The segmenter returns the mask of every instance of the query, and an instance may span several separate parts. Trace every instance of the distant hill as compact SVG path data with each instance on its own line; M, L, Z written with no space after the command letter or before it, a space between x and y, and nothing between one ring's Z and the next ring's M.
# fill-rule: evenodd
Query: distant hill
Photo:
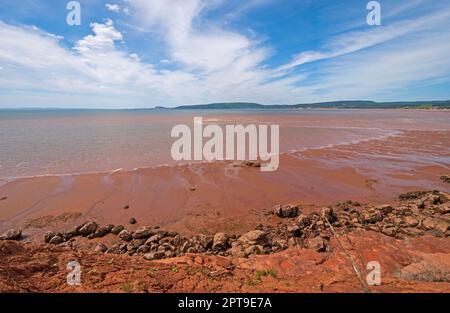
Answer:
M425 101L403 102L386 102L364 101L338 101L314 103L309 103L289 105L284 104L276 105L264 105L256 103L237 102L233 103L216 103L192 105L187 105L175 107L176 110L197 109L260 109L289 108L325 108L348 109L364 108L369 109L382 108L386 109L407 108L430 109L428 108L450 109L450 100L444 101Z

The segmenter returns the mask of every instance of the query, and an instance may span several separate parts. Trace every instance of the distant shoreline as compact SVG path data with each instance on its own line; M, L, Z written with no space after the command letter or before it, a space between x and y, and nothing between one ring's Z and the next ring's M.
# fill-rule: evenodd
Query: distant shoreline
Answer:
M415 109L426 110L450 110L450 100L434 101L406 101L384 102L350 100L352 101L337 101L297 104L265 104L242 102L216 103L184 105L173 107L168 107L160 106L141 108L57 108L29 108L25 107L19 108L0 108L0 111L9 111L18 110L29 111L52 110L104 110L115 111L138 110L233 110L256 109L406 109L411 110Z

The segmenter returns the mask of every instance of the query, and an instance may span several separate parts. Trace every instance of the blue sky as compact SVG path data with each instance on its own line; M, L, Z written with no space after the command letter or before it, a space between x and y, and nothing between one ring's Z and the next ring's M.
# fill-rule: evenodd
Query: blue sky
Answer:
M267 104L302 103L339 100L450 100L450 0L381 0L381 26L371 26L366 23L368 1L362 0L227 0L81 0L81 25L70 26L66 22L66 0L2 0L0 4L0 108L25 107L63 107L126 108L181 105L199 103L247 101Z

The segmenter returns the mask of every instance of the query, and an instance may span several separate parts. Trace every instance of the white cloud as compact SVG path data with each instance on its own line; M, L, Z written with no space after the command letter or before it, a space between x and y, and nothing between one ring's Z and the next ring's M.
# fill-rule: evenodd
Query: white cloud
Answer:
M279 70L285 70L293 68L303 64L337 57L381 44L389 41L415 32L433 29L443 23L448 27L447 23L450 17L450 8L437 13L430 14L426 16L413 20L398 22L391 25L378 27L372 27L365 31L361 31L349 32L334 38L327 42L323 51L308 51L300 53L294 57L291 62L280 67Z
M106 9L113 12L118 13L120 12L120 6L117 4L105 4Z

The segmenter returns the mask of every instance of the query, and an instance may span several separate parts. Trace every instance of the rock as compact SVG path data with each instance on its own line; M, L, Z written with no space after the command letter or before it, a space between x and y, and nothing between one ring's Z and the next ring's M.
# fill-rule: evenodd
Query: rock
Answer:
M130 217L129 224L133 224L132 225L137 223L137 221L133 216L131 219Z
M0 236L0 240L13 240L17 241L21 239L22 237L22 230L20 229L14 229L7 231L7 232Z
M243 164L241 165L248 167L252 167L259 168L261 167L261 163L256 161L245 161L241 163Z
M420 221L415 217L413 216L407 216L405 217L404 217L403 221L405 224L406 225L410 227L413 227L418 225Z
M236 245L228 250L228 253L233 256L236 257L244 258L248 256L247 255L244 250L242 246L240 245Z
M198 248L194 247L188 247L186 252L189 253L196 253L200 252L198 250Z
M170 250L166 250L168 251L165 251L164 256L167 258L171 258L176 256L176 255L175 251Z
M382 228L381 232L386 235L388 236L395 237L397 230L395 226L393 225L386 225Z
M292 225L287 227L287 232L291 235L295 237L299 237L301 235L301 231L299 226L295 225Z
M378 206L378 210L384 215L386 215L392 212L395 209L390 205L383 205L379 207Z
M266 242L267 240L267 235L264 231L258 230L252 230L240 236L238 240L242 243L249 245L262 244Z
M136 251L136 253L140 254L144 254L150 252L151 248L150 246L143 244L145 245L141 245Z
M67 241L72 238L76 236L77 231L73 229L71 230L70 230L66 232L64 232L61 234L58 233L57 235L59 235L63 237L65 241Z
M309 217L303 214L302 214L300 215L299 215L296 221L298 223L299 227L303 228L309 226L311 223L311 221Z
M450 207L447 203L447 205L442 205L434 207L434 210L439 213L442 214L446 214L450 213Z
M84 224L79 230L80 235L81 235L85 237L89 235L94 233L97 229L98 228L98 224L94 222L88 222Z
M378 211L375 212L369 213L367 213L363 214L363 220L365 223L369 223L373 224L379 222L380 222L384 219L383 218L382 214Z
M298 216L299 212L299 207L295 205L289 204L287 205L276 205L273 209L273 213L282 218L294 217Z
M165 253L164 252L160 252L156 251L157 252L151 252L144 254L144 259L149 260L155 260L163 258L165 255Z
M161 245L160 244L160 248L164 250L165 251L169 251L167 250L173 251L177 249L172 245L168 243L165 243Z
M103 237L110 233L111 229L105 226L101 227L100 227L95 231L94 236L98 238Z
M117 243L119 244L115 244L110 248L106 251L106 253L111 254L119 254L121 251L121 245L123 244Z
M118 225L116 226L111 229L111 233L117 235L123 230L124 230L125 227L122 225Z
M228 248L229 244L229 236L226 234L222 232L218 232L220 233L216 233L213 238L213 242L212 249L216 251L226 250Z
M427 192L425 191L412 191L414 192L409 192L399 195L399 199L404 201L405 200L414 200L419 198L427 194Z
M119 238L120 238L125 241L130 241L132 240L132 236L131 232L125 229L123 230L118 234Z
M134 239L130 241L130 242L127 246L127 251L133 251L137 250L140 246L144 244L145 240L143 239Z
M64 241L64 239L60 236L55 236L48 242L51 244L57 245L63 243Z
M158 234L160 233L156 234L148 238L145 244L150 245L152 243L157 243L163 238L162 234Z
M57 235L58 234L52 231L47 231L45 235L44 234L44 239L45 243L49 243L51 239Z
M417 237L423 235L423 231L417 228L407 228L402 231L407 235L411 237Z
M437 223L434 219L430 218L426 218L423 222L422 224L425 229L429 230L434 229Z
M211 248L213 244L213 238L210 236L206 236L208 235L200 234L202 235L198 235L197 237L200 244L205 250L207 250Z
M253 245L251 246L249 246L246 248L244 250L245 255L249 256L249 255L253 254L257 254L258 250L257 246Z
M330 208L326 207L328 208L323 208L321 212L321 216L323 219L327 219L330 223L334 223L337 219L337 217L335 213L334 213L332 208Z
M307 240L307 244L308 248L312 249L318 252L323 252L326 250L326 246L324 240L320 237L316 237L314 238L310 238Z
M143 227L139 227L133 234L133 238L136 239L147 239L151 234L152 236L151 228L146 226L141 226Z
M443 233L444 235L446 232L449 228L449 223L446 223L448 222L441 220L443 221L440 221L436 224L435 229Z
M106 245L100 243L100 244L97 245L94 250L97 252L101 252L103 253L107 251L108 249Z

